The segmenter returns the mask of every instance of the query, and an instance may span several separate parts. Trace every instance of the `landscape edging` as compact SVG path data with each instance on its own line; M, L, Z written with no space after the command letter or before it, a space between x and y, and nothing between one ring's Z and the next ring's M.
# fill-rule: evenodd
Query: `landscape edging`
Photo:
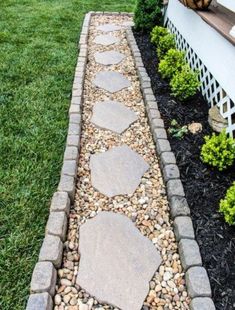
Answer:
M132 53L138 75L146 109L146 112L158 155L163 178L166 185L167 194L170 208L170 213L173 221L173 225L176 238L179 244L180 251L179 252L181 262L184 262L184 267L187 291L191 299L190 310L200 310L204 307L209 310L215 310L214 302L211 298L212 295L209 278L205 268L202 265L202 260L198 244L195 239L195 235L190 214L190 210L185 195L174 153L171 151L171 147L167 137L165 127L158 108L157 102L152 89L150 78L144 66L139 49L134 36L132 29L126 30L126 37ZM189 240L193 241L190 247L186 245Z
M121 12L95 12L91 11L85 15L78 45L79 51L75 72L73 85L71 102L69 110L69 120L66 145L59 184L57 189L52 198L50 208L50 212L45 230L45 237L42 244L39 255L39 259L34 268L30 285L30 293L27 305L25 310L33 310L37 309L44 310L51 310L53 307L53 299L55 292L57 276L57 270L61 266L63 254L63 243L66 237L68 219L70 208L74 201L79 154L80 144L81 125L82 123L81 116L83 100L83 91L88 53L88 48L87 44L91 17L95 15L114 15L133 16L133 13Z

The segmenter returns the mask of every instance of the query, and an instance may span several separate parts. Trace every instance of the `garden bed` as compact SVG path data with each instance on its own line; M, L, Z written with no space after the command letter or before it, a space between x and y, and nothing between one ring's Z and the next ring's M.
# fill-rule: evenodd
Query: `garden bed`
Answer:
M204 164L200 159L200 153L201 147L204 142L204 136L212 132L207 120L208 118L208 105L200 94L195 95L189 102L183 104L171 97L168 83L162 79L157 70L158 61L156 53L156 48L151 43L148 35L143 35L135 32L135 37L140 50L145 67L151 79L152 87L158 103L159 108L167 130L171 126L171 122L174 118L181 126L196 122L201 123L203 128L202 132L194 135L189 133L181 140L174 138L168 134L168 138L176 157L186 195L191 211L192 218L196 234L196 238L199 244L203 260L203 264L207 269L211 283L214 301L217 309L224 310L234 309L235 304L235 228L226 224L222 215L218 212L219 202L224 196L227 190L232 184L235 178L235 166L222 172L211 168Z

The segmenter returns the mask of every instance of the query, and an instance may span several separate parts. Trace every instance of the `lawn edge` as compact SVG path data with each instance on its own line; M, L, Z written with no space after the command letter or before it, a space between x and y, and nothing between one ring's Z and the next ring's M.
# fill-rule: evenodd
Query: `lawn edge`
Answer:
M165 182L170 209L170 213L173 221L173 226L177 242L178 242L180 259L185 272L187 290L191 299L190 310L200 310L204 307L209 310L215 309L214 303L212 299L212 295L209 278L206 270L202 265L202 260L198 244L196 240L189 207L185 195L174 153L172 152L163 121L159 112L157 102L152 89L150 78L144 66L139 49L134 36L132 29L126 29L126 37L134 59L137 72L139 77L141 90L143 95L146 111L150 126L152 135L155 143L163 178Z
M30 293L27 304L26 310L33 310L37 309L44 310L51 310L53 307L53 298L55 294L57 277L57 270L61 267L63 254L63 243L66 238L69 212L74 200L76 185L78 162L80 147L80 141L82 118L83 90L88 53L88 39L91 17L95 15L114 15L133 16L133 13L121 12L101 12L90 11L85 15L81 31L78 45L79 53L75 70L71 102L69 110L69 120L66 143L59 184L57 190L53 195L51 202L49 215L45 230L45 236L42 245L40 249L38 261L35 266L32 274L30 286Z

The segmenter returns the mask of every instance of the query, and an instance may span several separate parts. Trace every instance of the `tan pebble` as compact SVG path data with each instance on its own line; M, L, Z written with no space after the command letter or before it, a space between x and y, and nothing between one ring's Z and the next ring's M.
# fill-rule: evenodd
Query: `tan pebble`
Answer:
M69 304L73 306L77 304L77 298L76 297L72 297L69 303L71 303Z
M56 294L55 297L54 301L55 299L55 303L56 305L60 305L61 303L61 296L58 294Z
M69 295L65 295L63 298L63 299L66 304L69 303L69 302L71 298L71 296Z
M168 281L167 283L170 288L175 288L176 286L174 282L172 281Z
M157 292L160 292L162 289L162 287L159 283L155 288L156 293Z
M73 287L66 287L64 291L65 294L67 294L71 292L72 288Z
M61 285L67 286L71 286L72 285L71 281L63 278L62 280L61 278Z
M164 266L161 265L159 269L159 273L162 277L164 274Z

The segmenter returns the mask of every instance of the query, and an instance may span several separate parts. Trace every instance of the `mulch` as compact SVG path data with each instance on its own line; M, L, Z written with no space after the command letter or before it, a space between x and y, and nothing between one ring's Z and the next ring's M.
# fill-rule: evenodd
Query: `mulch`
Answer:
M204 266L208 272L212 288L213 298L217 309L222 310L228 310L235 309L235 227L232 227L225 223L223 216L218 212L219 202L224 196L228 188L235 179L235 165L231 168L221 172L206 165L200 160L200 151L201 147L204 142L204 136L211 133L212 131L208 123L208 112L209 106L199 92L191 99L185 103L181 103L170 95L170 91L169 84L161 78L157 71L158 61L156 53L156 48L151 43L148 35L138 33L134 32L140 50L145 67L150 77L153 90L156 97L161 115L165 123L166 130L170 127L170 123L174 118L181 126L196 122L200 122L203 127L202 132L195 135L189 133L181 140L174 138L168 134L168 138L176 157L186 195L191 211L192 218L197 240L199 244Z

